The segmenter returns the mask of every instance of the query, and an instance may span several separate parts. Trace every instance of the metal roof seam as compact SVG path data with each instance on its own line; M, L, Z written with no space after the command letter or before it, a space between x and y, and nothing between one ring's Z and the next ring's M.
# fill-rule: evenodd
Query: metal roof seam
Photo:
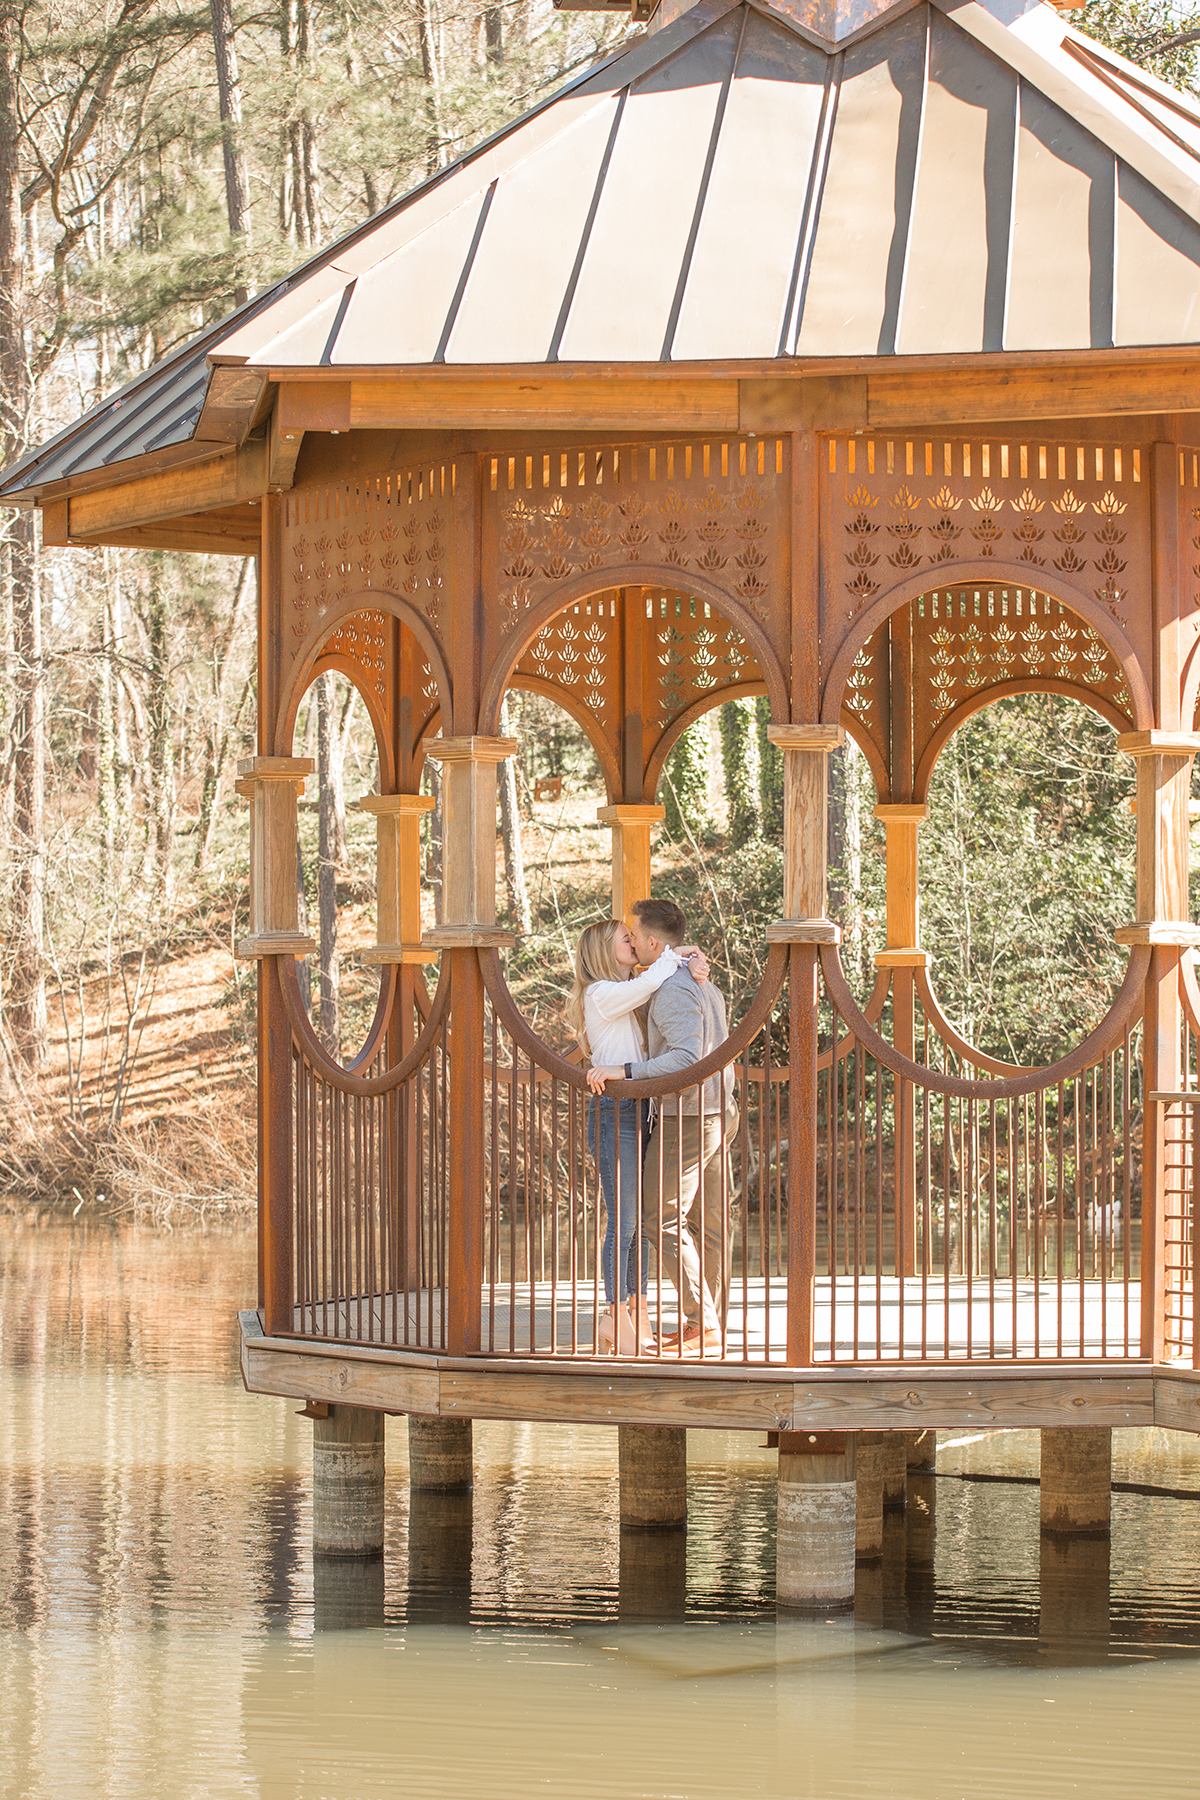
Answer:
M627 88L620 91L609 135L597 174L592 198L581 233L579 245L547 352L547 361L555 364L558 360L559 348L569 319L587 250L629 93Z
M797 355L816 239L840 99L846 52L840 51L833 56L823 102L825 110L824 136L819 140L814 162L811 192L812 204L803 222L797 253L796 271L793 278L796 287L794 316L787 328L787 337L790 341L790 354Z
M321 367L331 365L333 351L345 317L353 296L357 281L357 277L350 281L343 290L320 360Z
M711 181L713 167L724 121L730 90L740 62L750 10L743 5L738 38L730 64L723 81L710 134L710 141L693 211L693 217L664 334L659 361L670 361L681 310L694 255L696 243Z
M450 302L438 342L432 360L436 363L445 363L446 351L475 260L497 188L499 177L495 177L487 187L460 275Z

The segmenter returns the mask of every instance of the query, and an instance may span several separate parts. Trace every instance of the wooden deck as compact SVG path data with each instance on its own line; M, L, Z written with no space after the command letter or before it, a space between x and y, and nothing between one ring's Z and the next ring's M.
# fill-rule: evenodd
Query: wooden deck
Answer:
M356 1405L394 1413L605 1424L636 1423L732 1429L956 1429L999 1426L1050 1427L1057 1425L1158 1426L1200 1432L1200 1374L1180 1364L1154 1365L1140 1359L1096 1356L1085 1303L1085 1354L981 1360L861 1360L794 1368L785 1363L613 1358L561 1355L454 1357L428 1349L266 1336L258 1311L241 1313L241 1367L248 1390L307 1401ZM1104 1310L1098 1295L1090 1319L1098 1324ZM1036 1310L1030 1305L1023 1316L1032 1330ZM965 1294L958 1317L968 1317Z
M1019 1282L932 1278L821 1278L816 1282L815 1345L818 1363L1055 1357L1080 1360L1136 1354L1139 1342L1140 1284L1083 1280L1065 1289L1027 1279ZM572 1291L568 1285L541 1282L484 1290L481 1299L481 1345L484 1352L502 1356L592 1357L596 1296L592 1288ZM302 1336L437 1352L442 1344L440 1290L419 1290L295 1310L295 1329ZM786 1278L737 1281L731 1296L725 1362L786 1364ZM677 1312L664 1304L659 1328L664 1335L677 1330ZM637 1359L655 1365L668 1357L664 1352Z

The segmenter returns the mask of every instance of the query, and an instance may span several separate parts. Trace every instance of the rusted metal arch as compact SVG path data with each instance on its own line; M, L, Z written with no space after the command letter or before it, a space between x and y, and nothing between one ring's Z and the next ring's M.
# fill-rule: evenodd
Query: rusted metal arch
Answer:
M1100 1024L1076 1049L1057 1062L1022 1074L990 1081L951 1076L919 1064L895 1050L869 1022L855 1000L843 973L837 945L820 945L820 963L826 986L836 1009L863 1047L897 1076L919 1087L961 1098L983 1100L1013 1098L1058 1084L1093 1066L1114 1047L1139 1012L1152 955L1151 946L1132 946L1125 976L1112 1005Z
M771 944L761 983L746 1013L724 1044L681 1074L666 1081L642 1080L622 1081L613 1088L620 1098L655 1098L676 1094L697 1086L736 1060L766 1023L782 989L788 966L788 946ZM521 1012L507 984L497 948L480 948L477 952L485 986L497 1017L530 1058L553 1077L581 1090L587 1089L586 1067L563 1058L539 1037Z
M438 983L420 1033L410 1052L398 1063L377 1077L357 1077L353 1071L373 1061L388 1023L397 980L397 969L391 965L388 978L381 983L381 998L375 1021L363 1050L351 1065L343 1068L330 1057L314 1034L301 998L295 957L275 958L282 997L296 1048L326 1083L350 1095L373 1097L390 1093L406 1082L427 1059L448 1012L450 997L450 959L443 956ZM385 992L388 1003L384 1013Z

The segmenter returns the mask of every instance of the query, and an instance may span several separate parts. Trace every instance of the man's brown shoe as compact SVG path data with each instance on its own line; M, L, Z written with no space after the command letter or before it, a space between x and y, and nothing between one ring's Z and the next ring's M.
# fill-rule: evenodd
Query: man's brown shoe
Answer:
M673 1334L660 1340L660 1348L664 1353L689 1355L714 1353L719 1357L723 1355L724 1347L723 1332L718 1328L712 1327L702 1330L697 1326L688 1326L680 1333Z

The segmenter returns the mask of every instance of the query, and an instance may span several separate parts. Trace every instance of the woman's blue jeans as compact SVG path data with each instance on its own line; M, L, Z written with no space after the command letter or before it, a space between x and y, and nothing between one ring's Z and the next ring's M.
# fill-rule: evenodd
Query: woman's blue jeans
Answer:
M638 1277L636 1249L641 1201L641 1177L648 1136L648 1110L645 1102L602 1095L592 1097L588 1118L588 1144L595 1156L606 1206L607 1222L601 1260L606 1302L623 1302L634 1292L645 1295L648 1287L649 1242L641 1233L640 1282ZM620 1290L617 1294L616 1268L620 1269Z

